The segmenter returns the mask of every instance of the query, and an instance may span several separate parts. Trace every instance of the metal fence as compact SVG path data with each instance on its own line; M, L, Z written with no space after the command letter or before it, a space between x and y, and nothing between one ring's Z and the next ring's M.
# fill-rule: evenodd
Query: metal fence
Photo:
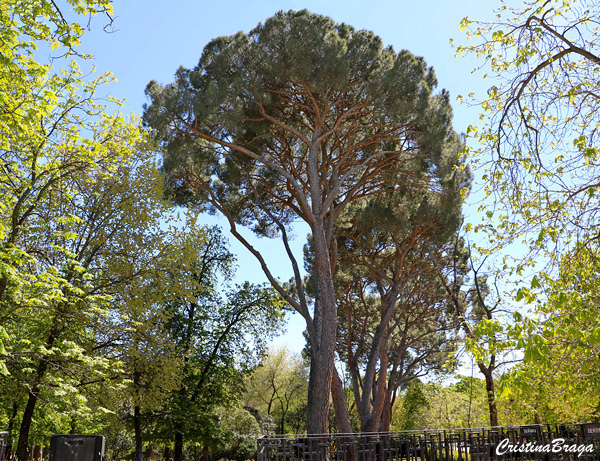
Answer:
M7 453L6 454L7 446L7 442L8 432L6 431L0 431L0 461L4 461L6 457Z
M265 436L258 439L257 461L436 461L576 461L600 461L600 424L589 423L585 424L553 424L518 426L507 426L463 429L431 430L379 433Z

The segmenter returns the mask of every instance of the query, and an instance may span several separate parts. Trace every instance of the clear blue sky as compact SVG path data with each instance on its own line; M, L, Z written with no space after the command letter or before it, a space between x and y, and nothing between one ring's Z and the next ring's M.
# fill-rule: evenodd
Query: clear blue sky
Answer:
M140 113L145 100L144 88L151 79L165 84L171 82L175 71L179 66L192 67L196 65L204 46L213 38L242 31L247 32L279 10L304 9L329 16L337 22L344 22L358 29L369 29L381 37L385 45L392 45L396 51L407 49L416 55L423 56L436 71L440 88L448 89L453 99L460 94L466 95L473 91L483 95L490 83L482 79L482 73L470 73L478 63L471 58L454 58L455 53L449 43L451 37L461 44L467 37L459 28L460 20L466 16L476 20L490 18L499 1L477 0L324 0L320 2L312 0L273 0L253 2L236 0L215 1L195 0L115 0L114 34L102 33L103 17L91 22L91 31L84 37L82 50L95 56L94 63L98 72L112 71L118 81L110 85L106 90L110 95L127 100L122 111ZM267 281L252 256L232 241L231 249L238 255L239 279L261 282ZM291 271L282 255L282 248L274 242L258 242L268 260L273 264L274 272L283 280L290 279ZM302 331L304 327L303 319L297 314L290 321L287 334L277 340L275 344L285 344L293 350L300 350L303 345ZM467 126L478 122L478 110L454 103L454 125L457 132L465 132ZM306 229L298 228L295 250L298 260L302 260L301 247L305 240ZM471 209L464 210L470 215L478 205L471 203ZM218 222L212 217L209 222Z

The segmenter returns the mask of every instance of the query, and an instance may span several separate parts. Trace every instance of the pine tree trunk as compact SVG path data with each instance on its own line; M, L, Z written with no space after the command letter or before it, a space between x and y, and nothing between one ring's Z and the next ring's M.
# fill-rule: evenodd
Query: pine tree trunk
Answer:
M338 432L341 433L352 433L352 428L349 415L346 398L343 387L343 384L336 370L334 368L332 379L332 395Z
M380 430L382 432L390 432L391 428L391 424L392 406L391 398L390 396L391 392L386 392L385 400L383 406L381 417Z
M307 433L312 434L328 433L329 402L331 393L332 376L334 369L335 346L337 329L337 304L335 296L328 246L322 221L316 220L313 233L315 249L315 272L317 295L311 340L311 359L308 395L307 422Z

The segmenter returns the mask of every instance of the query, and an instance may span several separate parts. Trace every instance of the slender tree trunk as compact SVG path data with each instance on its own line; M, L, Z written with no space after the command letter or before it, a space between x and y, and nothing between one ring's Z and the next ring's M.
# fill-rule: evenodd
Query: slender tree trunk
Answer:
M164 456L165 460L169 460L171 456L171 450L169 446L165 446L164 451Z
M332 398L333 400L338 433L353 433L349 415L346 398L343 387L343 384L336 370L334 369L332 377Z
M143 445L141 425L141 415L140 406L136 405L134 408L134 419L133 417L134 422L135 442L135 457L137 461L144 461L143 451L142 453Z
M183 459L183 435L181 431L177 430L175 433L174 459L174 461L182 461Z
M7 287L8 281L7 277L4 277L0 279L0 300L2 300L4 294Z
M209 459L208 457L209 453L209 449L208 445L205 444L203 448L203 461L208 461Z
M18 439L16 455L19 461L26 461L28 453L28 438L33 414L38 396L40 390L38 386L34 386L30 392L23 416Z
M143 461L144 457L142 452L143 446L141 423L141 409L138 403L134 408L134 414L133 418L134 426L135 450L135 459L138 461ZM136 396L139 392L140 382L140 371L134 371L133 378L133 382L136 394Z
M498 426L498 415L496 403L495 388L495 384L493 380L493 376L491 370L487 368L482 364L478 364L480 370L485 377L487 397L489 411L490 417L490 425L493 427Z
M13 410L8 423L7 430L8 434L6 451L5 455L6 459L10 459L11 452L13 447L12 446L13 434L14 424L18 411L18 404L15 400L13 403Z
M28 440L33 414L40 390L39 385L43 378L47 367L47 357L42 357L38 365L33 387L29 393L28 401L22 419L17 446L17 459L20 461L26 461L28 449ZM49 350L53 345L59 333L58 316L60 313L57 311L53 320L53 325L46 342L46 346Z

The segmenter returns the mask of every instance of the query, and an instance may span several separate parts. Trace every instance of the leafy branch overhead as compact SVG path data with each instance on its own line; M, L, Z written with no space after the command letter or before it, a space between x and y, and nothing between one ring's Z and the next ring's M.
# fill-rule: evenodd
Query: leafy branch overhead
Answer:
M549 0L527 2L523 9L503 7L498 11L498 20L491 23L476 22L465 18L461 26L479 43L456 48L459 53L473 53L485 60L491 71L485 75L496 82L488 91L488 98L482 101L486 124L480 128L471 127L472 134L482 145L480 155L474 155L475 161L481 164L487 194L494 198L495 208L500 210L500 204L508 208L495 214L498 221L497 231L509 241L514 241L525 232L531 250L544 252L552 258L552 251L570 247L572 241L588 241L597 237L596 223L600 207L597 199L599 161L597 119L600 97L600 80L596 77L600 67L598 23L599 12L597 2L584 0L567 4ZM483 154L491 156L488 162Z

